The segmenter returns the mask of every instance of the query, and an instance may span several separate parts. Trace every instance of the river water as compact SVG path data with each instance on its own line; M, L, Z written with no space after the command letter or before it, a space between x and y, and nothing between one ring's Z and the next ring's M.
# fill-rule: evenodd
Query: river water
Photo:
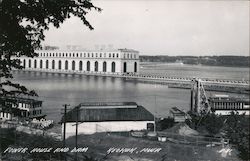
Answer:
M39 95L39 99L43 101L43 112L47 115L47 119L52 119L57 122L61 120L62 106L64 104L70 104L71 108L83 102L110 101L114 102L129 101L133 101L143 106L153 113L161 117L168 116L170 108L175 106L186 111L188 111L190 107L190 90L184 89L169 88L165 85L158 85L150 84L118 78L92 76L76 75L70 75L46 73L34 72L19 72L14 73L15 81L16 81L26 86L30 89L34 89ZM191 65L169 64L165 64L143 63L140 69L140 73L162 74L179 77L195 77L219 79L249 80L249 68L216 67ZM207 92L208 96L214 94L211 92ZM246 97L246 95L241 95L242 97Z

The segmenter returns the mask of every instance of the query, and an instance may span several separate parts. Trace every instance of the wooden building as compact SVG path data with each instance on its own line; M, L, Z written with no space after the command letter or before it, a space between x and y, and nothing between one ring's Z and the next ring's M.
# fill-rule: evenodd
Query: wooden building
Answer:
M176 107L172 107L174 108L171 108L170 113L171 117L174 118L174 122L185 122L185 120L190 118L190 116L188 114L181 110Z
M40 119L45 117L44 113L43 115L42 112L42 101L37 100L28 98L14 97L10 97L0 97L1 104L0 107L0 119L3 120L10 120L15 117L19 118L28 119L34 119L32 118Z
M76 122L78 122L78 134L91 134L99 132L125 132L133 130L147 130L147 128L152 127L152 123L154 126L154 116L148 111L144 107L140 106L133 102L91 102L89 103L83 103L78 106L70 111L66 115L66 138L75 135L76 127ZM62 133L64 130L64 122L62 124ZM64 118L63 116L62 121L63 122ZM77 116L78 113L78 118Z

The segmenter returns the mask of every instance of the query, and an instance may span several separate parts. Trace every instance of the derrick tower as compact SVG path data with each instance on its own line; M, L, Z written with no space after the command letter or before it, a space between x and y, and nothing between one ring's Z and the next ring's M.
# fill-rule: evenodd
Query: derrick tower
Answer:
M193 84L193 86L191 88L191 104L190 111L198 115L200 115L207 114L211 109L211 108L209 104L208 99L206 95L204 87L201 80L202 79L196 78L192 80Z

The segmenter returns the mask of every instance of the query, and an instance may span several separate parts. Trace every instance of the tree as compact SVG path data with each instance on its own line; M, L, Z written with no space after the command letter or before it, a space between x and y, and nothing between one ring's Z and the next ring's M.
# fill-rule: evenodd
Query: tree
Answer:
M211 135L215 135L221 132L225 132L225 137L229 139L231 144L239 151L239 157L244 160L249 160L250 148L249 150L250 123L249 116L245 115L246 114L239 115L239 113L237 112L232 112L231 114L227 116L215 115L214 113L210 113L205 116L199 116L190 114L192 121L193 124L190 124L190 122L187 122L192 126L196 127L199 129L205 128L210 134Z
M11 74L12 69L22 69L23 67L20 63L19 59L15 58L16 57L24 56L31 57L37 56L34 49L41 48L41 41L43 41L45 37L44 35L44 31L49 29L49 25L53 24L52 25L58 28L66 19L72 17L70 16L75 16L80 18L85 26L92 30L93 28L87 20L85 16L89 11L93 9L101 12L101 8L95 7L89 0L0 0L0 97L4 96L13 95L17 95L22 94L27 95L36 96L35 92L26 88L26 87L17 83L13 83L11 80L13 77L12 72Z
M249 154L250 154L249 140L250 138L250 120L249 116L242 114L244 115L239 115L238 113L232 112L230 116L228 116L225 126L223 127L224 131L225 129L226 135L230 140L231 144L232 144L238 149L239 153L239 157L244 160L249 160L250 158Z

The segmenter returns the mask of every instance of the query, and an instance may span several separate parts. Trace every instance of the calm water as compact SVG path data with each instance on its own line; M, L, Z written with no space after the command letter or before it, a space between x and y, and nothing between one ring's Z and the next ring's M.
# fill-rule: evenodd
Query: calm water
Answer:
M157 114L159 116L167 116L170 108L176 106L187 111L190 106L190 91L185 89L179 89L169 88L163 85L146 84L139 82L126 80L122 78L114 78L106 77L70 75L33 72L22 72L14 74L16 80L31 89L35 89L40 97L39 99L43 101L44 112L47 116L48 119L52 119L60 122L62 105L65 104L69 104L73 107L81 102L104 101L134 101L145 107L150 111ZM182 65L182 66L174 64L170 65L162 64L154 65L147 63L141 68L141 72L144 73L165 74L173 76L198 77L225 79L235 79L240 80L245 79L249 79L249 69L247 68L210 67ZM211 95L211 92L207 92L207 95Z
M188 77L192 78L195 77L206 78L217 79L238 80L249 80L249 75L250 69L248 68L227 67L210 66L192 65L184 65L161 63L163 64L155 63L144 63L140 66L142 66L141 71L141 73L153 73L157 75L164 75L180 77Z

